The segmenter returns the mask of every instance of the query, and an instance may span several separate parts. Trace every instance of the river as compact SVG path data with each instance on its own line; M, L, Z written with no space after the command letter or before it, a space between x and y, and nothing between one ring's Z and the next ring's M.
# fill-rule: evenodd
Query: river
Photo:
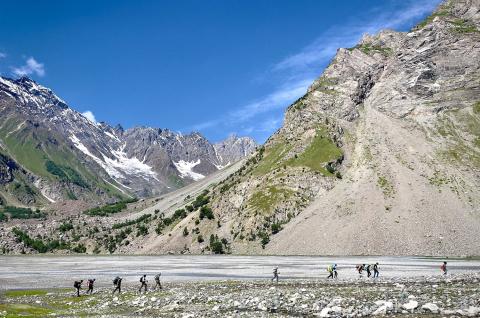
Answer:
M124 283L137 284L140 274L147 274L151 282L157 272L162 272L162 281L167 282L205 280L247 280L266 279L271 277L273 267L278 266L281 279L315 279L327 277L326 266L335 262L338 266L339 278L353 278L359 276L355 271L355 265L361 263L372 264L378 261L382 277L412 277L419 276L440 275L440 266L444 259L436 258L410 257L355 257L279 256L218 256L214 255L202 256L173 255L157 256L76 256L22 255L20 256L0 256L0 289L71 287L75 279L97 278L97 286L111 286L113 277L118 276L124 277ZM480 272L480 260L458 259L449 259L448 263L449 273Z

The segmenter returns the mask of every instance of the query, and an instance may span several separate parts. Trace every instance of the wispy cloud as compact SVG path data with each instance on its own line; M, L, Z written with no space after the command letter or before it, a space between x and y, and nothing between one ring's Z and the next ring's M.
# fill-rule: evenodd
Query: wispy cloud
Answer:
M96 119L93 113L89 110L88 110L84 112L83 111L82 115L92 122L95 123L97 123Z
M45 68L43 63L40 63L36 61L33 57L29 57L26 61L25 65L18 67L16 67L12 68L12 71L15 75L20 76L28 76L34 74L42 78L45 74Z
M303 94L305 94L306 90L313 80L313 78L303 79L302 80L284 84L275 91L258 100L243 106L229 114L230 123L236 123L245 121L254 117L260 114L268 112L279 108L283 108Z
M7 54L5 53L0 51L0 60L2 58L6 58L7 56Z
M343 47L350 47L356 44L364 33L373 34L378 32L382 29L395 29L400 28L406 25L410 25L433 10L441 0L425 0L411 1L406 1L402 7L391 11L382 11L378 8L373 10L368 15L376 17L363 23L353 20L341 26L334 26L323 33L310 44L297 53L287 57L272 67L272 71L284 71L288 70L295 71L302 71L306 68L317 65L323 65L330 60L338 48Z

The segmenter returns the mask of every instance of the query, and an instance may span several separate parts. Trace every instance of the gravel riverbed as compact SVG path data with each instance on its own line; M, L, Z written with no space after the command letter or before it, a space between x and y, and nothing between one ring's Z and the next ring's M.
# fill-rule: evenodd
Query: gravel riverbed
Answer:
M0 317L19 317L23 314L30 317L185 317L363 317L375 315L382 316L409 316L414 317L461 316L480 317L480 273L469 273L446 276L393 277L374 279L363 277L329 280L322 278L317 280L287 279L276 283L266 280L241 280L178 282L166 282L163 289L140 294L133 283L128 284L120 295L112 295L112 288L102 287L95 290L94 294L75 297L73 289L25 290L10 290L2 292L0 304Z

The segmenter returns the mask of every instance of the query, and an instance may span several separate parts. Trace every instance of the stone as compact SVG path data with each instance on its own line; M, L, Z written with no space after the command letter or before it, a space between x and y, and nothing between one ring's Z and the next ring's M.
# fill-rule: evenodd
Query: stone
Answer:
M418 306L418 302L413 300L410 300L409 302L402 305L402 309L403 308L406 310L413 310L417 308Z
M439 308L436 304L432 303L425 303L421 308L425 311L433 313L437 313L439 312Z

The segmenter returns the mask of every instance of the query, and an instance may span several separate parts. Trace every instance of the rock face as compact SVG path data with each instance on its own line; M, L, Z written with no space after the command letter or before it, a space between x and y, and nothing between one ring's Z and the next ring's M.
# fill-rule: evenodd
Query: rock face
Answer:
M183 135L168 130L145 127L137 127L125 130L120 126L112 127L104 123L94 123L72 109L50 90L25 77L16 80L0 77L0 154L9 160L2 160L0 166L0 183L4 185L2 193L11 192L4 186L13 182L28 186L31 190L33 198L30 204L67 199L87 199L91 201L108 201L129 195L148 196L168 192L199 179L223 167L227 163L218 156L215 146L198 133ZM255 142L249 138L241 138L233 137L224 142L227 148L231 145L236 147L231 149L222 149L223 153L228 153L230 158L238 160L255 150ZM29 176L31 180L15 176L9 163L15 162ZM252 145L249 149L235 146L243 143ZM15 204L18 198L14 195L9 201Z
M339 50L320 78L313 83L306 94L287 109L284 124L240 170L215 187L211 193L210 206L220 227L193 224L195 217L173 231L181 231L183 227L194 228L205 238L212 234L224 239L233 253L304 254L463 255L480 254L480 114L480 0L451 0L443 3L431 16L407 33L385 30L376 35L365 35L356 47ZM208 244L187 237L190 252L203 252ZM158 249L171 250L168 245Z

